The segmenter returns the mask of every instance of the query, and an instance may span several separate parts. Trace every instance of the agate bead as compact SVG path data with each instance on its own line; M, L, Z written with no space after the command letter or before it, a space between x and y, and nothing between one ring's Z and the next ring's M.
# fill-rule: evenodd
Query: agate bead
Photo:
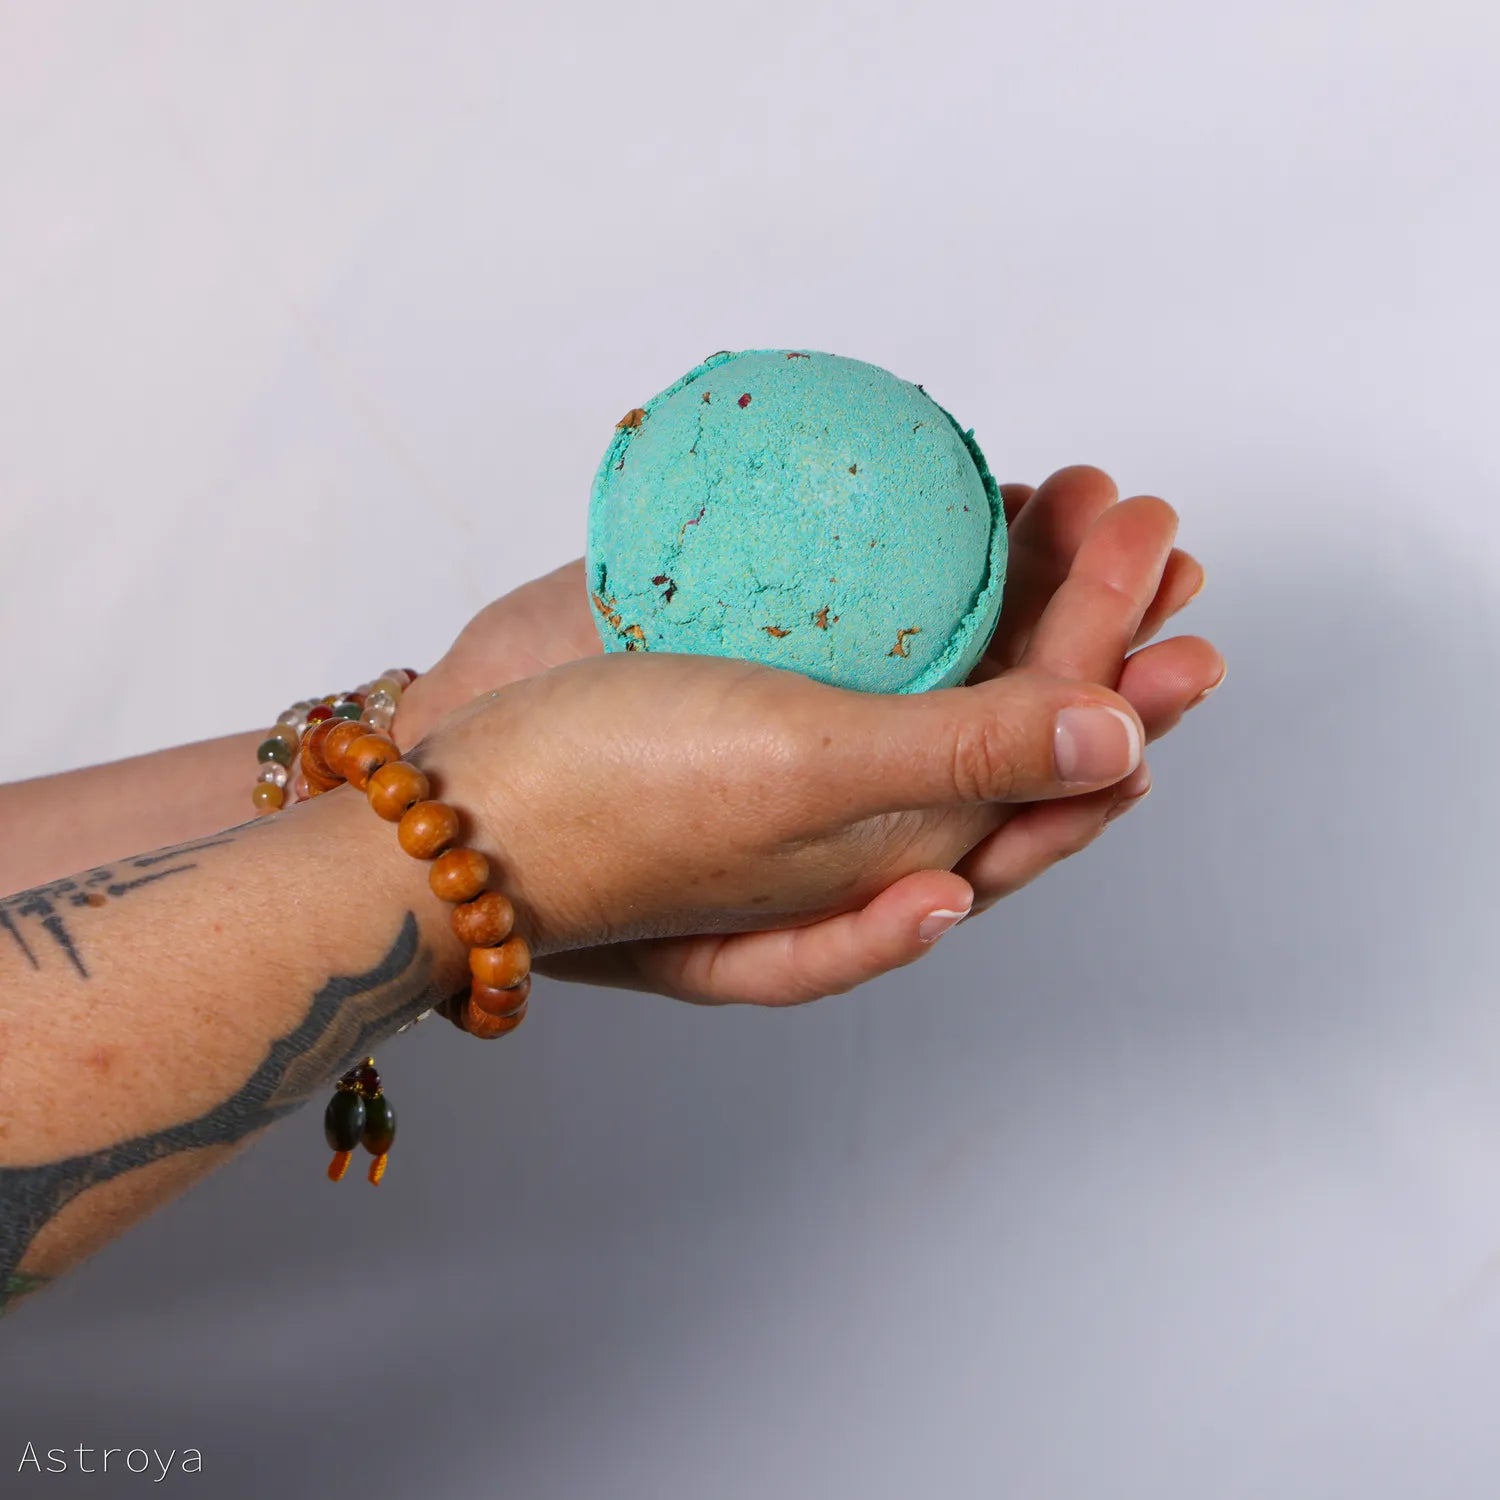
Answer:
M285 766L290 766L294 747L278 736L272 736L261 743L257 750L257 758L259 762L275 761Z
M277 810L283 806L285 798L283 787L267 782L257 782L252 791L252 801L258 812L269 812Z

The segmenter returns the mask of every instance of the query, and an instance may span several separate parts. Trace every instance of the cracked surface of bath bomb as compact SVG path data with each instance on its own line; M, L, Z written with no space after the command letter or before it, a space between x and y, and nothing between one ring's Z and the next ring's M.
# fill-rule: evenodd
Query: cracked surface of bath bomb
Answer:
M998 618L1007 556L1006 528L999 493L973 436L917 386L862 361L813 351L759 350L714 355L622 420L597 471L591 498L586 565L594 617L606 650L653 650L754 659L844 687L877 692L914 692L961 683L976 665Z

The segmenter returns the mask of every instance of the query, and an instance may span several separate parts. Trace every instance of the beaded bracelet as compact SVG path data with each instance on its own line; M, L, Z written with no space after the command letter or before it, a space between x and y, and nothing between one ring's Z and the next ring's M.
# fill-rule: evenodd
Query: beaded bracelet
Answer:
M389 731L402 693L419 674L409 669L390 669L351 692L299 701L283 712L256 751L260 769L251 798L258 814L269 814L282 808L303 734L310 725L335 717L362 723L375 732ZM307 790L293 781L295 800L303 800Z
M501 892L487 889L491 864L479 850L459 845L460 816L450 805L433 799L427 774L405 759L392 739L363 725L328 719L308 726L301 743L301 772L314 796L346 782L365 793L373 812L396 825L399 844L412 857L431 862L429 885L435 895L453 905L450 921L456 937L469 948L471 987L465 1003L446 1002L437 1009L462 1030L487 1039L510 1033L524 1019L530 986L530 948L525 938L515 931L515 908Z
M514 1031L525 1018L531 984L529 944L515 928L515 908L501 892L487 889L491 864L479 850L456 845L461 821L454 808L433 799L426 774L404 759L388 733L400 696L417 673L392 670L351 693L297 703L284 713L257 752L262 768L253 796L258 811L273 812L284 804L288 783L297 801L327 792L346 782L363 791L377 815L396 824L398 841L411 856L432 862L428 882L435 895L453 904L450 920L455 935L469 948L470 991L463 1000L444 1000L436 1009L462 1031L489 1040ZM325 1137L335 1154L327 1172L332 1181L342 1179L355 1146L363 1144L372 1155L369 1182L380 1182L395 1135L395 1115L371 1056L341 1076L325 1114Z

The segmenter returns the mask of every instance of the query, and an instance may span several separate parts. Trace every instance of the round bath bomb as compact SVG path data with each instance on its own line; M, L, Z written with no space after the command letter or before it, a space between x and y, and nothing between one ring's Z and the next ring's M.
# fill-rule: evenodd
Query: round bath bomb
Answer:
M620 422L592 485L586 564L594 616L606 650L651 650L752 659L860 691L909 693L961 683L976 665L998 618L1007 554L1006 526L997 486L973 437L919 387L865 362L812 351L760 350L713 355Z

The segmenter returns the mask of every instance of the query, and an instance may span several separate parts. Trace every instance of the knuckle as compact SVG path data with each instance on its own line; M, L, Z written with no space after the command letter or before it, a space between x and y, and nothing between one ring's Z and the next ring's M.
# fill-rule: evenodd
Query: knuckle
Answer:
M1024 738L1014 722L998 716L988 716L962 726L953 741L951 775L955 792L961 800L973 802L1007 800L1018 788L1025 757Z

